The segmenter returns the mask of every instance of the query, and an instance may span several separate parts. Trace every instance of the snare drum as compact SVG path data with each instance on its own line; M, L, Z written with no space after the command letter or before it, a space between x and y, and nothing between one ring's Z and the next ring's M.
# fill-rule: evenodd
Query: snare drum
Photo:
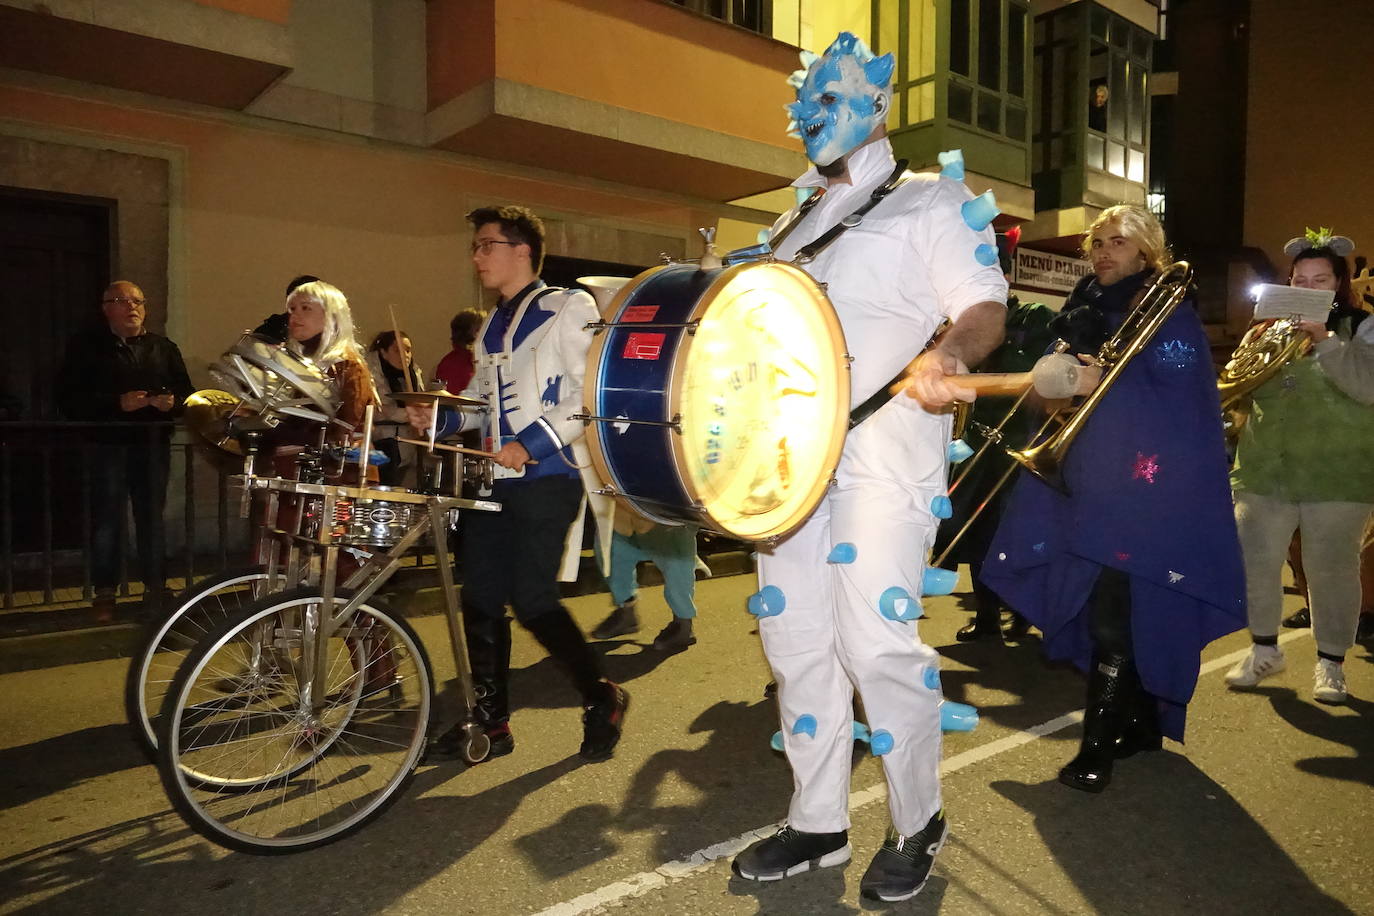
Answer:
M690 264L671 264L647 271L623 286L606 311L607 322L592 346L585 392L591 460L610 492L642 516L663 524L695 523L742 540L756 541L785 535L803 522L823 496L840 458L849 406L849 371L842 332L835 310L818 283L800 268L768 261L705 271Z
M338 412L339 400L328 377L313 361L285 347L253 334L244 334L210 369L211 375L230 392L246 402L265 408L265 412L298 417L317 422L328 422Z
M339 496L335 499L330 537L341 544L350 546L388 548L393 546L406 534L412 523L425 509L425 505L370 498L355 498ZM368 486L369 491L411 492L402 487Z

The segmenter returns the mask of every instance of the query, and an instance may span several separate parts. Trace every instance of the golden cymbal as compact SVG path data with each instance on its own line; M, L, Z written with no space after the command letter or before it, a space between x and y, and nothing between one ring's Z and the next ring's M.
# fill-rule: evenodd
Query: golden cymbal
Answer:
M387 396L402 404L425 406L437 404L444 406L457 407L467 406L472 407L487 407L486 402L481 400L451 393L447 391L424 391L422 392L394 392Z

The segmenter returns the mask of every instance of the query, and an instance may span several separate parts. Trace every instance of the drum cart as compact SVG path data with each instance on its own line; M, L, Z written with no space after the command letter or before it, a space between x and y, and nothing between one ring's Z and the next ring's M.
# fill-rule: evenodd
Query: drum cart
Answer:
M461 509L500 510L496 503L386 489L333 485L245 475L236 479L247 488L267 494L269 505L290 494L306 507L303 533L292 533L283 570L268 566L267 577L307 584L268 594L226 617L200 637L184 658L163 699L158 726L158 763L163 784L176 809L194 829L223 846L254 853L280 853L316 847L350 834L393 803L421 758L430 721L434 680L425 647L407 622L375 597L411 547L432 534L463 705L464 759L471 764L485 759L490 743L471 713L476 702L446 536L450 514ZM340 583L340 551L361 540L376 548L378 539L391 541ZM387 526L395 536L376 537L378 524Z
M230 391L200 391L188 402L187 423L210 444L243 457L243 508L257 492L265 509L256 565L194 584L132 663L126 691L131 721L146 745L154 747L161 780L175 809L192 828L223 847L268 855L309 849L346 837L380 814L398 797L423 755L433 706L434 676L425 647L409 623L376 596L412 547L431 537L463 704L462 755L469 764L486 759L491 743L473 715L476 702L446 533L459 510L500 511L499 503L361 484L357 486L323 482L324 432L338 409L328 380L311 361L253 335L245 335L211 371ZM253 473L263 432L288 417L320 425L316 446L297 458L297 480ZM368 406L358 453L358 480L367 481L373 410ZM463 462L456 454L447 490L460 493Z

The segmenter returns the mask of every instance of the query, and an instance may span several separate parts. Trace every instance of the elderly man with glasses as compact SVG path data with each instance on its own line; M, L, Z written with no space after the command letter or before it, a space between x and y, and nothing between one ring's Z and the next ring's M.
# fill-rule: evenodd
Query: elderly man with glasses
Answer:
M116 281L107 287L102 297L103 327L71 338L58 381L58 404L67 419L113 424L84 438L97 446L89 455L91 494L91 566L97 616L104 621L112 618L119 575L120 536L127 500L132 502L139 562L144 585L145 609L159 610L165 587L163 512L170 460L170 420L179 414L192 388L179 348L170 340L145 329L146 301L141 289L129 281ZM131 424L160 423L160 427L140 429Z

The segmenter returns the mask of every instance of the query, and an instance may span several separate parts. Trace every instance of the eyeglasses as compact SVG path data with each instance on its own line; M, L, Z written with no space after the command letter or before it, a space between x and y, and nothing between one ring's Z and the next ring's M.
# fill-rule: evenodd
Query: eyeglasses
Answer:
M481 253L485 255L489 253L492 245L502 245L517 246L525 243L491 239L474 241L469 248L473 254Z
M118 297L101 300L105 304L111 304L132 305L140 307L145 305L145 299L127 297Z

